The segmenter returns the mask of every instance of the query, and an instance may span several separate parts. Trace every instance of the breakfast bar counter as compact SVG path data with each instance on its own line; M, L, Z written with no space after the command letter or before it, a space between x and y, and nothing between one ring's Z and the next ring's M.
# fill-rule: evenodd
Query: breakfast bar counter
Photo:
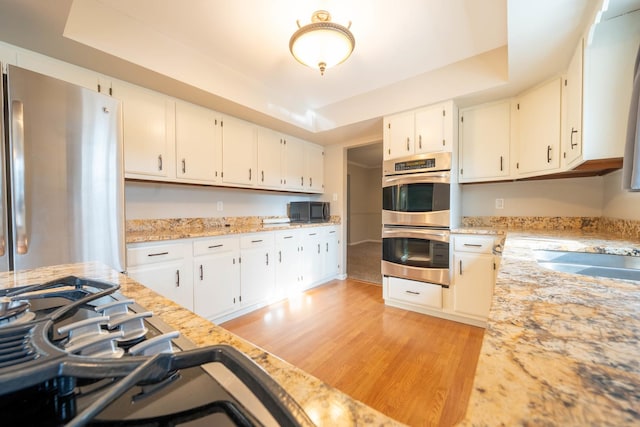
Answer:
M71 275L91 279L117 283L121 286L120 292L127 297L133 299L140 305L153 313L192 342L198 346L221 344L228 344L243 352L273 377L301 406L316 425L339 426L398 426L402 425L360 402L329 386L321 381L264 350L242 339L170 301L122 274L100 264L92 263L83 263L40 268L32 270L0 273L0 285L2 289L46 282Z
M610 235L577 231L518 231L508 230L501 263L496 282L493 301L479 359L469 406L462 425L483 426L544 425L572 426L602 425L640 425L640 282L629 281L558 272L544 268L535 261L535 249L556 250L640 256L640 242L614 238ZM470 229L458 232L474 232Z

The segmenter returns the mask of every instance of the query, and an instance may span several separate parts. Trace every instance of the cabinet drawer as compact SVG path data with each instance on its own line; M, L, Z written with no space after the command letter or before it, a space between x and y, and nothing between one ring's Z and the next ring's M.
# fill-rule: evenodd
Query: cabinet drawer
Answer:
M185 244L161 244L159 245L136 247L131 247L127 249L127 263L129 267L134 266L144 265L182 259L185 255Z
M241 236L240 239L240 247L243 249L257 248L264 247L271 247L274 243L274 239L273 232L266 232L262 233L259 233Z
M389 297L401 301L436 308L442 308L442 287L438 285L414 281L392 277L389 277Z
M493 253L493 249L495 240L493 236L455 236L454 250L457 252L459 251L464 252L489 253Z
M237 250L239 249L239 240L236 236L231 238L228 237L224 238L215 238L199 240L193 242L193 252L194 256L218 253Z

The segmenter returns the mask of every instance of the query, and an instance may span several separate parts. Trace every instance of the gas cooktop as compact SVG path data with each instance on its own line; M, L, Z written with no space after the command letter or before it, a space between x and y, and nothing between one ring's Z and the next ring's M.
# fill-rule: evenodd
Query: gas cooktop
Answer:
M190 349L191 344L135 303L118 293L119 285L70 276L43 284L0 290L0 412L8 425L74 426L92 425L197 426L225 425L242 426L277 425L303 426L313 425L306 413L266 372L245 355L231 346L221 345Z

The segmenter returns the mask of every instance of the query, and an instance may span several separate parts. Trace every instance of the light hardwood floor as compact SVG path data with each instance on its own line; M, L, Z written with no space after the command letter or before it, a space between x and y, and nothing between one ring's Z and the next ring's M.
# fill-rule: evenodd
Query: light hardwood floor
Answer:
M353 397L397 420L413 426L452 426L463 417L468 401L484 331L483 329L386 306L383 301L381 287L364 282L348 279L343 281L336 280L291 299L274 304L223 324L225 328L265 349Z

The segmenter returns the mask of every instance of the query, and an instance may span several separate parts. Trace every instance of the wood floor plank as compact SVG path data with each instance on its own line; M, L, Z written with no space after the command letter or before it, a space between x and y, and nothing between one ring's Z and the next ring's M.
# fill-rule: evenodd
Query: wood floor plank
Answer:
M277 303L222 324L228 330L260 346L338 389L397 420L415 426L451 426L463 418L468 401L483 336L483 329L386 306L382 298L382 287L364 282L348 279L343 281L334 281L293 298Z

